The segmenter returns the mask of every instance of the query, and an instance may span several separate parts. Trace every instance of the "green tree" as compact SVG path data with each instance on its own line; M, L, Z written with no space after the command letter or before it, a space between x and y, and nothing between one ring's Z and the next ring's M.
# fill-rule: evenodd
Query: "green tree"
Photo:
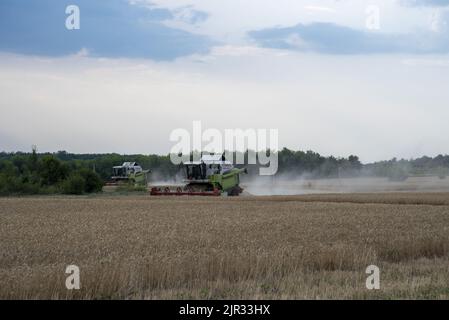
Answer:
M63 164L57 159L53 155L49 155L42 158L39 167L39 175L41 179L42 184L49 186L54 185L63 180L68 176L70 170L68 166Z
M103 182L99 175L91 170L86 168L82 168L84 169L79 170L79 174L85 181L84 191L87 193L99 192L101 191L103 186Z
M83 193L85 189L85 179L79 174L73 174L66 179L63 184L63 193L68 194L73 194L78 195L83 194Z

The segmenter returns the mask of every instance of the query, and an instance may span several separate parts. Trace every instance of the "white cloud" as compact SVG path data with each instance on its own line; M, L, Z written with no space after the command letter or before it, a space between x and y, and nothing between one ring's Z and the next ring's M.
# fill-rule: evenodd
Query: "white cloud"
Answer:
M190 31L208 35L216 39L229 44L247 44L246 32L250 31L278 26L286 27L295 25L299 23L306 24L317 22L323 22L332 23L357 29L365 29L367 16L366 11L367 7L374 4L379 7L380 13L381 27L380 31L387 33L408 33L431 28L431 22L428 18L434 13L444 9L431 7L403 7L399 1L383 0L372 1L368 0L347 0L343 1L333 0L317 0L312 2L305 0L247 0L243 2L239 0L229 0L225 1L215 0L146 0L159 8L165 8L175 11L180 8L189 7L209 14L209 18L195 29L187 25L181 25L176 21L166 22L171 26L186 28Z
M87 48L83 48L74 55L77 57L85 57L89 56L90 53L88 49Z
M170 9L175 17L164 23L193 32L208 35L224 44L210 49L210 54L186 56L170 62L155 62L150 60L98 58L92 57L86 48L71 56L53 59L49 58L0 54L0 150L28 150L32 144L37 144L41 151L55 151L63 149L74 152L166 153L170 151L169 132L180 127L190 129L193 120L202 120L204 126L223 130L227 128L278 128L280 135L280 145L295 149L311 149L326 155L346 156L356 153L365 161L446 153L449 142L449 127L446 123L449 116L448 73L441 70L449 66L449 56L356 55L352 56L323 55L257 47L247 35L248 31L277 26L290 26L315 22L327 22L358 29L364 28L366 19L365 8L373 1L347 0L317 0L313 2L300 0L226 0L131 0L132 3ZM438 34L445 30L446 12L441 8L401 7L398 1L378 0L382 33L413 33L431 29ZM297 34L286 39L288 43L302 48L306 45Z
M421 64L412 67L400 61L417 57L339 57L292 53L285 56L279 55L279 51L247 47L226 47L213 49L211 54L198 63L199 56L179 59L173 62L156 63L148 60L99 59L88 57L67 57L53 60L2 54L0 61L0 113L0 149L12 148L26 150L34 143L43 151L54 151L64 149L74 152L167 153L172 145L168 140L170 131L179 127L190 129L193 120L201 119L205 128L278 128L280 135L280 145L295 149L312 149L326 155L340 155L359 154L364 161L445 153L449 144L449 128L447 124L449 95L445 87L449 80L449 74Z
M308 6L303 7L307 10L314 11L327 12L331 13L335 12L335 9L329 7L317 6L308 5Z
M436 58L423 58L405 59L401 62L405 65L415 67L432 67L436 68L445 67L443 68L449 67L449 58L444 58L438 57Z
M212 48L210 55L214 56L233 56L237 57L242 56L257 56L264 55L275 52L275 50L267 49L254 46L241 46L223 45L225 46L220 46Z

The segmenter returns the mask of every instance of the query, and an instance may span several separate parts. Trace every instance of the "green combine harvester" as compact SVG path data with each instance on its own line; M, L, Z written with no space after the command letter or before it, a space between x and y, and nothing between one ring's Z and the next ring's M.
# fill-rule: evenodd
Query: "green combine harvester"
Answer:
M167 195L180 196L184 195L207 196L218 196L223 194L230 196L238 196L243 190L240 186L240 174L247 173L245 168L242 169L234 168L231 162L226 160L223 155L203 155L200 161L192 161L183 163L185 170L186 177L184 186L155 186L151 188L150 195Z

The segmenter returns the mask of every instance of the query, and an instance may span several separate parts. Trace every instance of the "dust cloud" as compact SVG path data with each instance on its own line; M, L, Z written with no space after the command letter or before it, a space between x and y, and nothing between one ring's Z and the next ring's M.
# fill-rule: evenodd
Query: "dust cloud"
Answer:
M260 176L243 179L241 185L247 194L256 195L296 195L307 194L330 193L361 193L384 192L449 192L449 179L441 179L437 176L416 176L409 177L402 181L393 181L389 178L377 177L366 177L362 176L346 178L313 179L306 176L297 176L286 174L277 176L267 177Z

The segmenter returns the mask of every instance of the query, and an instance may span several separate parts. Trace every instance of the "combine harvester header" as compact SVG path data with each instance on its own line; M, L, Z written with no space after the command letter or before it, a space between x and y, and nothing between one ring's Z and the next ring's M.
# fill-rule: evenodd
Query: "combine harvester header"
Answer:
M151 188L150 195L167 195L180 196L185 195L208 196L218 196L224 194L231 196L237 196L244 190L239 186L240 180L239 174L247 172L245 168L241 169L235 168L230 161L227 161L223 155L202 155L201 161L191 161L182 163L185 169L186 179L183 181L187 184L183 186L156 186Z

